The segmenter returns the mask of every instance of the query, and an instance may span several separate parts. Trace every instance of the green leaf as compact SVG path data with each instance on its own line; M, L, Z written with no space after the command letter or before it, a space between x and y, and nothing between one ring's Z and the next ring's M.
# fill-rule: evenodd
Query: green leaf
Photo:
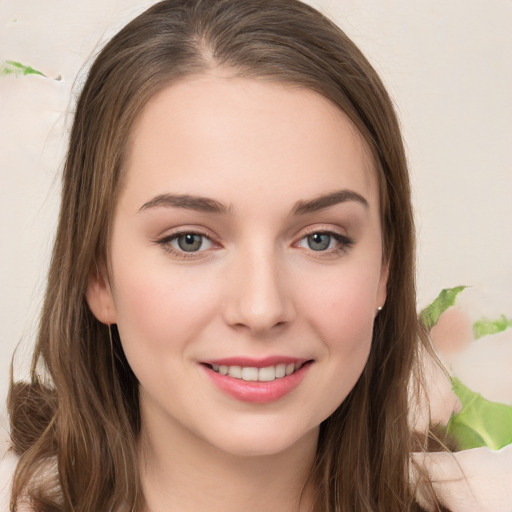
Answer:
M456 378L452 378L452 389L459 398L462 404L461 412L452 415L447 426L447 433L456 440L460 450L486 446L494 450L498 450L512 442L512 407L504 404L490 401L484 398L478 393L472 391Z
M477 321L473 325L473 330L474 338L477 339L487 335L494 334L504 331L508 328L512 328L512 318L507 319L505 315L501 315L499 319L495 320L491 320L485 317Z
M3 76L12 75L17 76L34 75L38 75L46 77L43 73L29 66L27 66L15 61L5 61L0 63L0 76L5 75Z
M444 311L455 304L455 300L458 294L468 286L459 286L453 288L443 289L437 298L420 313L420 320L426 328L430 330L438 322L439 318Z

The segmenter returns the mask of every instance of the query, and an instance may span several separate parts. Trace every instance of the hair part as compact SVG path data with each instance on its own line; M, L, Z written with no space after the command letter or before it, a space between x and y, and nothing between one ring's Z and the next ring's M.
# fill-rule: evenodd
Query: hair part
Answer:
M414 497L409 482L409 455L415 444L407 420L410 373L417 372L418 339L426 339L419 328L415 302L414 230L406 158L394 106L377 74L351 40L333 23L312 8L295 0L166 0L155 5L127 25L104 47L92 66L77 105L63 176L60 216L32 366L31 384L11 383L9 403L13 449L21 456L13 484L11 508L27 495L37 511L64 511L117 510L123 505L137 512L144 502L138 471L137 450L140 422L137 381L124 356L116 327L102 325L90 312L85 297L90 274L107 261L113 213L123 182L123 165L133 127L148 101L164 88L189 77L222 68L234 76L266 80L305 88L321 94L344 112L358 130L372 156L379 186L384 255L389 268L386 305L376 318L370 355L361 377L345 401L321 426L317 461L311 477L319 480L318 509L335 512L344 510L400 512L413 508ZM58 486L35 477L42 462L55 461Z

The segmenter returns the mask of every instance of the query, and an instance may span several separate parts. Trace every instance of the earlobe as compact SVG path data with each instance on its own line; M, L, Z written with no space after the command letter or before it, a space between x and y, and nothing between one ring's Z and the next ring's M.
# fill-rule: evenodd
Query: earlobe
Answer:
M108 325L116 323L117 319L115 305L110 284L105 266L102 265L91 270L86 293L86 299L90 309L96 318L101 322Z

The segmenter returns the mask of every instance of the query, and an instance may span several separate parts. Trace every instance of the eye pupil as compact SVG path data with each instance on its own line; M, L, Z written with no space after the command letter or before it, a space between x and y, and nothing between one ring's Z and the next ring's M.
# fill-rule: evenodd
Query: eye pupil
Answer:
M191 233L187 233L189 234L180 235L177 240L178 245L181 250L188 252L193 252L197 251L201 248L202 244L202 237L203 236Z
M309 248L315 251L320 251L325 250L329 247L331 239L330 235L322 233L315 233L308 236L307 240Z

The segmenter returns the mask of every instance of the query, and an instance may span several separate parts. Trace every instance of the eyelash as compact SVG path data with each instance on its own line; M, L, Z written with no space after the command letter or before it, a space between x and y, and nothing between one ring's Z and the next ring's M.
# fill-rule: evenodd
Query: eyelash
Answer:
M316 235L326 235L337 242L337 246L333 248L324 250L316 251L310 248L305 250L307 250L317 257L330 257L338 255L347 251L354 245L355 241L350 237L334 231L324 229L324 230L316 228L317 229L312 229L304 234L295 245L296 245L311 236Z
M182 259L197 258L198 254L202 254L206 250L198 251L192 251L188 252L174 248L170 243L176 240L181 236L190 235L199 236L209 241L214 245L217 245L213 241L210 235L207 234L207 233L195 230L184 230L167 235L155 241L155 243L161 246L165 251L178 258Z
M348 236L329 230L314 229L302 235L298 241L294 243L294 247L309 237L315 235L326 235L337 242L337 246L329 249L316 251L313 248L305 249L319 257L324 257L335 256L345 252L351 248L354 244L354 240ZM213 246L217 245L207 233L195 230L184 230L167 235L155 241L155 243L161 246L167 252L178 258L183 259L196 258L201 254L209 249L188 252L174 248L170 243L182 236L188 235L199 236L209 241Z

